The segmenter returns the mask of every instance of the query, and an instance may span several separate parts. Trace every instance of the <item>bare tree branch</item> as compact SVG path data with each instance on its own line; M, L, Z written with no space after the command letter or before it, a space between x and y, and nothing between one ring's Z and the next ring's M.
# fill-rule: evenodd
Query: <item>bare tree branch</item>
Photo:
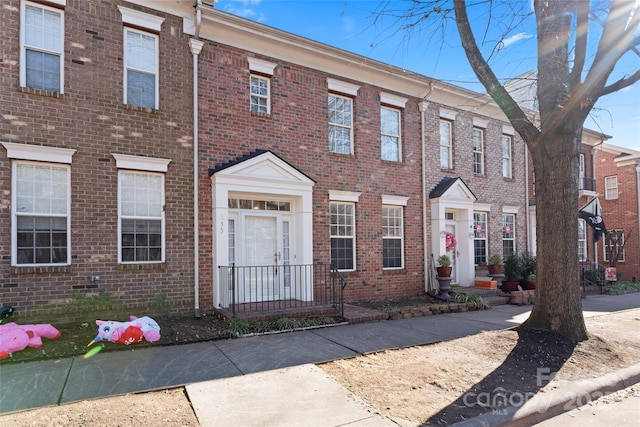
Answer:
M607 90L604 89L607 81L619 59L633 48L634 34L640 24L640 14L635 8L634 3L626 0L614 0L607 18L603 26L603 32L595 56L593 64L586 77L583 85L574 91L569 102L582 105L591 108L602 94L612 93L612 88L618 86L622 88L636 81L633 76L629 79L623 79L609 86Z
M585 1L577 1L577 15L576 32L575 51L574 62L570 78L573 88L580 82L586 59L586 54L588 41L589 13L589 2Z
M535 140L540 131L531 123L524 112L500 83L490 67L483 57L478 47L470 26L466 9L466 5L464 0L454 0L454 6L456 22L463 46L469 62L481 83L483 84L489 94L503 111L514 127L523 138L530 141Z
M623 78L601 89L596 95L597 98L613 93L630 86L639 81L640 81L640 69L631 76L627 78Z

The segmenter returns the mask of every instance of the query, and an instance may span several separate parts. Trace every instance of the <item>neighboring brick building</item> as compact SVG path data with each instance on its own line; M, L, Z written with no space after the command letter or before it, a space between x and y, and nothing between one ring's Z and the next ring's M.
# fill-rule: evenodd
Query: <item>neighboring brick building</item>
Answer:
M0 304L15 306L22 315L66 314L74 298L102 293L113 298L116 305L132 315L155 309L153 301L169 301L176 310L193 307L193 145L192 56L189 51L189 37L183 34L181 18L148 10L141 14L134 12L134 6L126 2L54 0L41 2L7 0L2 7L0 82L1 103L0 126L0 237ZM132 69L125 89L125 68Z
M598 196L595 166L595 154L604 141L611 137L585 128L583 131L579 157L579 174L577 184L579 190L578 209L583 207ZM579 257L585 268L589 268L596 263L596 245L593 240L593 229L587 225L583 219L579 219L578 243ZM532 159L529 154L528 159L529 178L528 182L529 206L529 251L535 255L537 247L536 239L535 177Z
M602 215L608 230L622 230L625 246L622 259L617 262L617 271L621 276L621 280L637 280L640 276L640 151L630 149L609 144L603 144L595 150L596 179L599 190L599 197L603 212ZM597 244L597 258L601 266L609 266L609 262L605 248L603 239Z
M413 295L424 292L432 258L445 252L444 231L455 233L455 281L462 286L473 286L476 266L493 253L519 252L527 248L525 146L493 102L479 94L228 14L188 1L86 1L14 2L3 9L1 80L3 106L0 136L1 246L7 248L0 261L0 302L37 315L62 311L74 294L108 293L123 308L153 311L167 304L181 312L227 306L232 301L225 275L227 266L269 267L268 282L280 275L276 287L262 288L263 279L242 272L244 281L253 285L237 295L243 303L262 299L309 298L315 288L293 289L294 274L315 263L336 264L350 283L345 290L346 300ZM61 41L47 45L43 26ZM21 46L20 31L35 33ZM20 17L28 15L34 25L22 26Z

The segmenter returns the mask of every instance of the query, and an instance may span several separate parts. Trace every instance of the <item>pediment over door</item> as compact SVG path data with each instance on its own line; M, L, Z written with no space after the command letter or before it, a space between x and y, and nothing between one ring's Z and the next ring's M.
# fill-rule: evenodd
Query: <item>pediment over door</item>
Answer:
M239 179L266 182L276 182L286 185L313 185L315 182L303 173L282 159L271 152L266 150L260 150L249 154L251 155L241 157L231 162L219 165L214 168L209 170L209 174L212 180L216 181L223 180L235 180Z
M434 199L440 198L449 200L466 201L473 203L478 199L461 177L456 178L443 178L443 180L430 191L429 198Z

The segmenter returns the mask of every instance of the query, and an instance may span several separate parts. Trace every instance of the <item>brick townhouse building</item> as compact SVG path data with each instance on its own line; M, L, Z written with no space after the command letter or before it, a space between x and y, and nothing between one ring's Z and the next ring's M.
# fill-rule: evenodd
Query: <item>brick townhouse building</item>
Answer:
M622 232L622 238L625 244L624 250L617 264L617 271L621 276L621 280L637 280L640 276L640 151L605 143L595 150L596 180L599 189L599 196L604 222L609 231L617 230ZM602 266L609 266L609 261L604 239L598 242L597 253L597 259Z
M461 286L474 286L475 268L491 254L520 251L527 247L525 146L494 103L483 95L253 22L193 1L14 1L3 9L2 105L0 168L2 258L0 262L0 302L37 315L63 310L75 293L113 295L119 308L155 310L159 296L177 311L207 311L239 303L290 299L319 300L323 285L319 268L333 263L347 281L345 300L413 295L426 291L433 258L446 252L445 232L455 234L454 281Z
M11 0L2 4L2 56L0 64L0 189L2 200L0 204L0 304L14 306L21 314L45 315L66 313L73 296L89 296L102 293L114 298L130 314L145 310L158 295L165 297L177 309L193 306L193 196L193 147L192 56L189 51L189 36L182 33L182 19L172 15L140 15L124 3L52 0L45 2Z

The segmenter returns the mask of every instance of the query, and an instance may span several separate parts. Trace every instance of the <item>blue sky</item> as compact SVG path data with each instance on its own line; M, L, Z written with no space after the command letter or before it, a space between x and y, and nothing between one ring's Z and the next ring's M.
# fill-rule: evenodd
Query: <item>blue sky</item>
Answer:
M436 26L417 29L410 33L398 29L398 20L392 16L379 15L380 2L364 0L218 0L216 8L251 20L402 68L480 92L484 92L468 63L460 44L453 21L447 21L446 28ZM640 150L640 82L631 87L601 99L585 124L589 128L612 136L611 144ZM487 43L481 50L488 55L499 39L505 41L499 50L493 53L491 64L500 79L511 78L535 68L536 45L534 28L530 19L515 31L503 32L507 25L494 18L491 28L485 31ZM628 54L616 69L617 77L630 74L640 67L640 57ZM522 13L528 12L529 2L520 0L509 4ZM407 6L407 2L393 1L388 3L386 9L389 13ZM470 14L471 22L484 22Z

